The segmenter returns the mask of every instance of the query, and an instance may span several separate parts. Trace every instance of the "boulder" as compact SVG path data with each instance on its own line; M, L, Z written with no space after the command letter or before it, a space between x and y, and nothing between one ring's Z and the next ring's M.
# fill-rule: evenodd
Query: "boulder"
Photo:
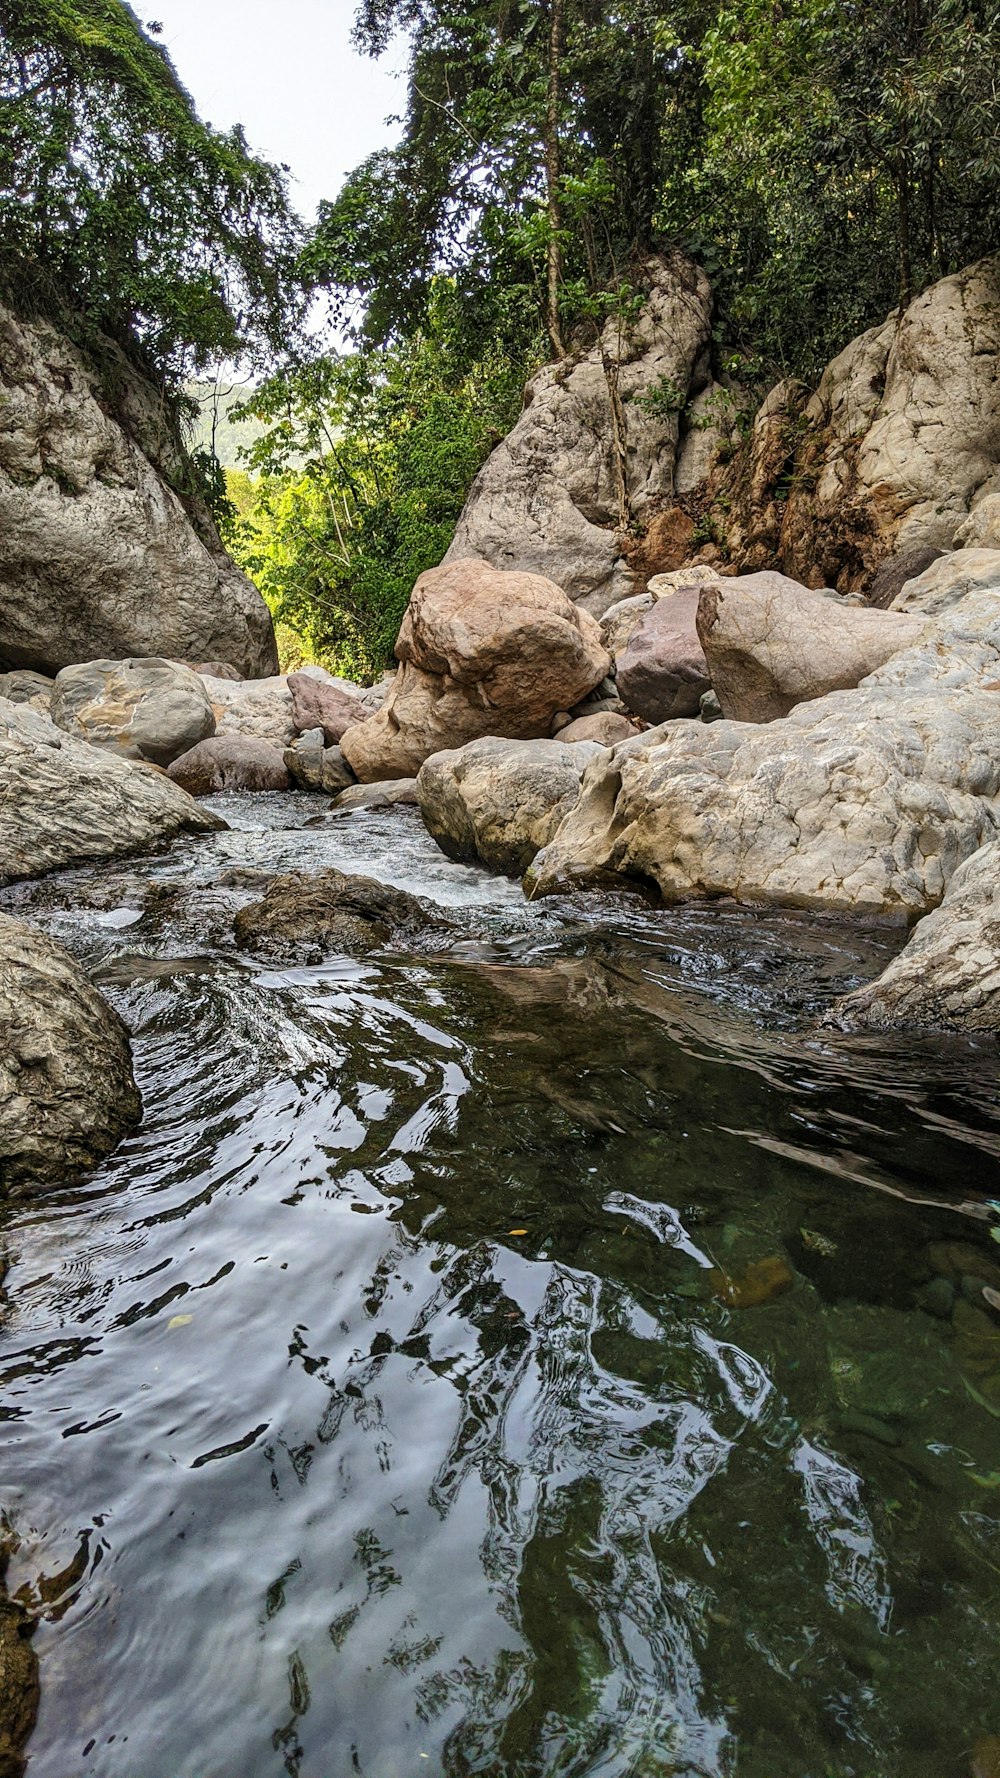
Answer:
M658 884L665 901L724 894L748 902L922 914L938 903L956 868L1000 828L1000 593L974 592L924 629L914 645L899 652L854 690L830 693L763 727L730 721L665 725L594 760L584 776L579 800L532 868L532 894L624 877Z
M880 566L867 590L866 601L872 608L885 609L890 607L908 582L922 574L943 552L939 547L928 545L920 545L894 552Z
M636 724L623 714L611 710L575 718L558 731L558 740L563 744L573 744L588 741L609 748L641 732Z
M338 745L346 729L371 713L363 706L361 687L348 693L335 683L327 683L305 672L289 674L287 682L292 701L292 717L296 730L301 734L318 727L323 731L326 746Z
M993 486L1000 477L995 475L985 491L976 497L968 517L956 530L953 542L955 550L972 548L996 550L1000 548L1000 494Z
M64 668L56 677L49 710L54 722L67 732L94 745L110 747L129 758L146 760L164 766L215 732L215 718L202 679L189 669L171 661L145 658L120 661L93 661Z
M181 833L207 832L226 827L224 822L199 805L157 769L93 747L60 731L49 719L24 706L0 701L0 884L67 866L94 863L160 846Z
M701 695L711 687L711 679L696 625L700 586L696 583L673 592L668 598L657 599L649 611L640 618L617 665L617 682L624 704L637 715L652 723L698 715Z
M278 675L256 680L237 682L202 674L204 686L212 706L217 734L250 736L268 742L280 751L292 743L297 733L293 717L292 698L285 676Z
M46 1183L62 1183L103 1159L139 1120L142 1105L134 1081L127 1031L66 951L39 931L0 914L0 1190L28 1191Z
M571 603L556 585L539 575L500 572L479 561L456 561L420 575L395 646L400 665L393 687L380 712L346 730L340 742L345 759L362 782L413 775L431 754L487 734L516 739L548 735L554 713L570 706L605 679L610 667L596 621Z
M597 615L633 590L633 576L622 552L622 531L673 492L682 408L708 383L712 298L707 276L680 252L646 262L643 275L649 293L635 323L624 327L614 315L591 350L540 370L527 386L522 416L481 469L472 487L445 561L477 556L496 568L545 574Z
M654 594L648 590L618 601L609 607L600 621L602 643L615 663L622 656L633 633L642 619L653 607L656 602Z
M18 317L7 306L0 309L0 668L31 667L53 674L74 662L142 656L225 661L247 675L269 673L278 667L271 619L261 596L223 550L210 513L193 491L189 464L159 389L145 381L110 339L102 341L99 366L47 320Z
M925 570L905 584L892 604L893 611L937 617L963 602L972 591L1000 591L1000 550L963 549L938 556Z
M355 784L355 776L348 766L339 747L324 745L324 729L316 728L300 734L291 747L285 749L283 757L285 767L290 777L300 789L332 795Z
M208 738L174 760L168 769L169 779L194 797L230 792L276 792L290 790L292 781L280 752L268 742L251 735L229 733Z
M0 674L0 697L15 703L29 704L34 708L45 713L49 712L54 681L46 676L27 669L22 669Z
M244 676L226 662L217 661L193 662L185 662L178 663L190 667L191 670L203 676L220 678L232 681L240 681Z
M497 871L521 877L538 850L547 844L578 795L583 772L588 762L606 751L591 742L566 746L560 741L507 741L490 737L475 741L460 749L438 753L423 763L417 781L422 818L429 832L446 855L463 862L480 862Z
M235 917L234 932L240 947L260 957L295 956L313 963L332 953L362 954L393 943L451 941L452 927L442 916L429 912L413 895L365 877L327 870L309 874L290 873L274 878L262 899L245 907Z
M1000 840L990 840L956 869L940 906L920 920L906 946L875 981L841 998L824 1022L846 1028L922 1027L939 1030L1000 1033Z
M419 802L416 776L367 784L355 784L344 790L335 798L332 808L337 814L370 809L375 810L398 806L416 806Z
M719 581L702 589L697 603L697 630L707 663L708 678L726 717L740 722L767 723L785 715L795 706L835 690L851 688L919 636L925 621L919 617L843 604L771 571Z

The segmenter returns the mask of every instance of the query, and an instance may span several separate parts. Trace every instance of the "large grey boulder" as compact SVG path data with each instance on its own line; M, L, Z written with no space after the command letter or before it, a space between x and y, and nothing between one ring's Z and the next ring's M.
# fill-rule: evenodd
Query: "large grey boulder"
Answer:
M47 718L25 706L0 700L0 884L33 876L55 869L126 856L164 843L183 833L201 833L223 828L226 824L203 808L155 767L131 761L67 736Z
M926 621L919 616L848 605L769 570L756 574L725 579L703 588L696 598L697 631L704 653L707 674L725 716L740 722L767 723L785 715L797 705L836 690L851 688L918 637Z
M960 866L951 878L940 907L919 921L907 945L875 981L842 998L829 1013L827 1022L849 1028L920 1027L951 1031L1000 1032L1000 841L991 839Z
M113 662L97 660L64 668L56 677L50 704L50 715L58 727L91 744L110 747L129 758L143 759L164 766L215 732L215 717L202 679L188 667L166 660L143 658Z
M712 683L696 621L702 584L696 582L655 601L650 610L639 619L617 664L617 683L620 696L629 709L647 721L657 723L680 717L698 716L701 698Z
M285 676L275 675L260 679L237 682L202 673L201 678L210 701L215 721L215 732L219 735L242 735L265 741L280 751L293 742L297 731L294 718L292 696Z
M619 747L587 768L578 801L531 870L534 894L626 876L658 884L665 901L722 894L751 902L921 914L937 904L957 867L1000 829L1000 592L979 591L927 624L915 644L901 651L854 690L830 693L763 727L730 721L666 725Z
M285 749L283 757L285 767L291 779L300 789L334 795L355 784L355 777L338 746L326 746L323 727L317 727L299 735L291 747Z
M622 528L642 518L673 491L682 409L708 383L712 298L707 276L680 252L646 263L647 299L634 325L610 318L592 349L539 371L527 386L522 416L477 475L445 561L477 556L495 567L546 575L597 615L631 592L634 578L622 552Z
M190 483L190 472L157 390L142 379L109 339L101 353L105 374L48 321L22 319L0 305L0 668L30 667L53 673L74 662L141 655L225 661L246 675L267 674L278 667L271 618L259 593L224 552L207 508L189 491L183 504L172 484Z
M141 1102L133 1076L128 1035L118 1016L103 1000L68 953L41 932L0 913L0 1191L25 1191L50 1183L62 1184L110 1153L141 1116Z
M423 763L416 782L424 825L446 855L463 862L480 862L499 872L521 876L541 847L546 845L577 798L584 769L591 760L606 753L597 743L583 741L565 745L558 741L511 741L488 737L473 742L460 749L440 752Z
M277 792L290 790L292 782L280 751L268 742L251 735L228 733L210 737L175 759L167 770L169 778L193 797L230 792Z
M496 571L480 560L462 560L425 572L417 581L395 647L400 666L389 696L376 714L344 731L340 746L349 765L362 783L414 775L429 755L487 734L522 739L548 735L556 712L568 710L603 681L611 666L596 621L542 575Z

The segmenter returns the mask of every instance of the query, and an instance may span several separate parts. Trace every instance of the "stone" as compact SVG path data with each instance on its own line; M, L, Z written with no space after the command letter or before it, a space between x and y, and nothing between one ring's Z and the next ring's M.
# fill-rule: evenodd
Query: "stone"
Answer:
M0 697L15 703L26 704L45 713L49 712L54 681L46 676L27 669L22 669L0 674Z
M268 742L251 735L228 733L210 737L174 760L168 769L168 777L192 796L199 797L229 792L277 792L290 790L292 782L281 753Z
M996 550L1000 548L1000 492L993 490L977 496L967 519L957 528L952 543L955 550L972 548ZM993 481L998 479L995 475Z
M652 723L698 715L701 696L712 684L696 622L700 592L699 583L673 591L669 597L659 599L638 622L617 665L617 682L623 702L633 713Z
M973 1032L1000 1032L1000 840L991 840L960 865L950 879L940 906L920 920L905 947L876 980L840 999L825 1021L847 1029L900 1027Z
M764 724L786 715L794 706L836 690L851 688L918 637L924 625L920 617L844 605L773 571L719 581L702 589L697 606L697 632L704 650L708 677L727 719Z
M558 732L558 738L561 744L573 744L586 741L593 742L605 747L610 747L634 736L640 731L635 723L629 720L627 716L613 711L606 711L576 718Z
M580 797L530 871L529 892L536 894L627 878L657 884L665 901L721 894L752 903L920 915L937 905L956 869L1000 830L1000 593L970 592L855 690L830 693L763 727L730 721L663 725L592 760L582 780Z
M400 666L388 698L375 716L346 730L340 742L345 759L362 782L415 775L429 755L487 734L511 738L548 736L554 713L570 707L605 678L611 666L595 620L573 604L557 586L540 575L499 571L478 560L453 561L419 576L395 646Z
M419 800L416 776L392 780L387 780L366 785L356 784L343 791L335 798L332 808L337 813L402 806L418 806Z
M521 877L540 848L547 844L579 793L582 774L589 760L605 752L590 741L567 745L559 741L506 741L488 737L431 757L422 765L417 781L422 818L429 833L448 856L463 862L480 862L495 871Z
M961 603L974 591L1000 591L1000 550L964 549L939 555L923 572L908 581L894 600L892 610L906 613L918 613L931 617L940 616Z
M244 676L228 663L219 661L196 662L182 662L178 664L190 666L192 671L204 676L238 681L242 680Z
M318 727L300 734L292 746L285 749L283 759L285 767L290 777L300 789L332 795L353 785L355 778L339 747L324 745L324 728Z
M111 339L101 341L100 365L45 319L19 317L4 305L0 317L0 668L30 667L54 675L65 666L83 661L137 657L220 660L247 674L269 673L278 667L272 624L262 597L224 551L209 510L192 490L189 464L160 390L145 380Z
M655 594L648 590L616 602L606 611L600 622L602 642L613 661L617 661L624 653L631 636L642 619L656 604Z
M622 530L652 512L659 500L673 493L682 408L708 384L713 295L705 273L678 251L647 261L640 275L649 292L636 322L623 331L616 316L609 319L593 348L541 369L528 384L522 415L476 476L445 561L477 556L497 568L544 574L597 615L633 591L633 576L622 550ZM646 396L667 394L668 400L646 402Z
M128 760L108 750L95 748L60 731L49 719L23 705L0 701L0 884L72 865L91 864L161 846L181 833L202 833L224 828L226 824L197 803L157 768Z
M101 1161L140 1119L141 1103L132 1072L128 1034L116 1013L106 1004L68 953L44 934L6 915L0 915L0 1189L6 1192L36 1189L42 1184L61 1184Z
M760 1306L787 1292L794 1285L794 1274L786 1259L779 1254L749 1264L738 1274L727 1273L718 1268L709 1269L707 1280L716 1296L729 1307L744 1308Z
M309 874L288 873L272 879L263 899L244 908L235 916L234 931L240 947L262 957L295 955L313 963L332 953L363 954L391 943L421 942L440 945L451 940L453 928L441 915L429 912L415 896L365 877L327 870Z
M26 1765L23 1750L35 1725L40 1700L38 1660L30 1641L38 1622L19 1601L10 1599L5 1588L0 1596L0 1778L22 1778Z
M886 609L890 607L909 581L921 575L939 557L945 552L933 545L919 545L914 547L895 552L880 565L867 591L867 604L873 608Z
M286 678L280 675L237 682L202 674L204 686L211 703L218 735L240 734L268 742L280 751L293 743L296 733L291 695Z
M317 727L322 729L327 747L338 745L346 729L369 714L363 703L361 687L348 694L336 684L327 683L306 672L289 674L287 682L292 701L292 719L297 731L301 734Z
M49 707L53 721L67 732L94 745L113 748L126 757L146 760L164 766L215 732L215 717L202 679L189 669L171 661L145 658L114 662L98 660L63 668L56 678Z

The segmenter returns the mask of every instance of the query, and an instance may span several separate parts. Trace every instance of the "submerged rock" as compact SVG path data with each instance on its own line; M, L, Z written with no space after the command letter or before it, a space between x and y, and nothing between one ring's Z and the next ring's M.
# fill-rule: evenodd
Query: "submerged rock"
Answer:
M56 676L49 712L57 725L73 735L92 744L113 748L127 757L142 759L164 766L214 733L216 720L202 678L190 669L169 660L143 658L118 661L97 660L67 667Z
M593 742L505 741L488 736L457 750L439 752L423 764L417 782L421 811L426 828L446 855L463 862L480 862L497 871L521 877L540 848L547 844L579 793L581 777L588 762L606 751Z
M572 604L559 587L538 574L499 572L478 560L459 560L419 576L395 646L400 666L387 700L373 717L344 731L341 744L344 757L362 782L414 775L429 755L486 735L525 739L548 735L555 713L571 707L603 681L611 666L595 620Z
M38 1659L30 1641L35 1629L35 1621L20 1603L9 1598L4 1588L0 1587L0 1778L22 1778L25 1768L24 1748L35 1725L40 1699ZM5 1557L2 1572L6 1569Z
M291 786L291 779L280 752L268 742L251 735L229 733L210 737L175 759L168 769L168 777L191 795L197 797L236 791L265 792L287 791Z
M227 824L203 808L156 767L128 760L70 737L32 709L0 700L0 884L66 866L98 862L151 848L184 833L210 832Z
M298 957L313 963L332 953L363 954L391 943L440 940L442 935L450 936L451 928L441 915L429 913L415 896L363 876L345 874L335 869L308 874L288 873L272 879L263 899L244 908L235 916L234 929L238 945L256 955L266 957Z
M141 1101L134 1082L127 1031L67 952L39 931L0 914L0 1187L15 1191L63 1181L103 1160L141 1117Z

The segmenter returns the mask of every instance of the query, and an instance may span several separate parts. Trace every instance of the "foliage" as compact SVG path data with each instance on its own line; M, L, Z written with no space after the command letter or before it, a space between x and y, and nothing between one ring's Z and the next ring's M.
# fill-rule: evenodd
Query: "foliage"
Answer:
M147 364L175 388L186 372L222 358L264 360L287 342L300 305L295 271L299 228L289 208L282 171L251 156L241 129L221 133L200 121L165 52L122 0L0 0L0 287L10 299L76 315L133 350L141 344Z

